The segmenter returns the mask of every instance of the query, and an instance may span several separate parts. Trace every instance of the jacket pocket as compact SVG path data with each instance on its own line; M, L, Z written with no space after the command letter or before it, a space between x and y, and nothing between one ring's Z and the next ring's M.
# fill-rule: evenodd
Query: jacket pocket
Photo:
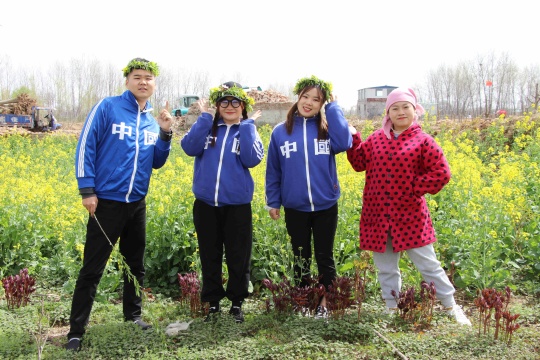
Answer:
M424 199L415 195L411 193L407 195L401 196L397 204L396 213L397 221L404 223L408 223L420 219L423 215L423 210Z
M105 180L100 187L97 183L96 185L96 190L104 192L127 192L131 173L128 175L125 167L121 166L115 168L110 174L106 181Z
M364 196L363 201L362 207L361 218L362 223L367 224L373 224L379 222L380 218L384 214L384 210L382 204L382 198L378 196L374 196L370 195L371 196Z

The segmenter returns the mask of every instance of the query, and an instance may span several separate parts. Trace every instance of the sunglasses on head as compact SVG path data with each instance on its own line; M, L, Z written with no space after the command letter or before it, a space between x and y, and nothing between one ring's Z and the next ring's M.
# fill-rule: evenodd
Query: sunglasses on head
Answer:
M220 101L220 107L223 108L227 108L229 104L231 104L233 108L237 108L240 106L241 102L240 100L235 99L229 100L225 99L225 100Z

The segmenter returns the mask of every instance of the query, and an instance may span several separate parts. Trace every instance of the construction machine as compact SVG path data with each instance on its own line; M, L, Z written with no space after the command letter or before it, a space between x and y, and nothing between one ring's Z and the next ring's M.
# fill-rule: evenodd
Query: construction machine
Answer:
M191 105L200 99L199 96L195 95L181 95L177 101L176 103L176 107L172 109L171 114L174 116L185 116L187 113Z

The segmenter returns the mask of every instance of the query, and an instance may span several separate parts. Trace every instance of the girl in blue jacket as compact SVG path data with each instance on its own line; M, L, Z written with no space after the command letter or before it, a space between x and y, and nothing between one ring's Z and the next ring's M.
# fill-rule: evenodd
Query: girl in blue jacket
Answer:
M298 80L293 92L298 96L298 100L289 111L285 122L276 125L272 132L268 152L266 175L266 196L270 217L276 221L280 216L280 207L284 206L286 227L291 240L295 261L294 269L296 282L301 286L309 286L311 258L311 239L312 233L315 255L321 282L327 290L336 276L333 254L333 247L338 217L338 207L337 202L340 196L340 189L336 168L335 155L348 149L352 143L352 138L348 128L348 124L332 93L332 84L313 76ZM326 298L323 296L315 313L316 318L327 318ZM324 114L320 111L326 102Z
M214 116L204 100L197 102L202 113L186 135L181 139L181 145L186 154L195 157L192 189L195 196L193 211L193 218L198 240L203 282L201 301L210 303L209 313L205 321L212 319L220 310L220 300L226 297L233 303L229 312L238 323L245 321L241 306L248 293L252 244L252 214L251 205L254 189L254 182L249 170L261 162L264 155L263 145L254 122L262 113L257 110L249 120L246 112L251 111L254 100L248 96L239 83L228 82L210 90L210 103L215 104L217 108ZM222 284L222 265L224 249L229 276L226 291Z

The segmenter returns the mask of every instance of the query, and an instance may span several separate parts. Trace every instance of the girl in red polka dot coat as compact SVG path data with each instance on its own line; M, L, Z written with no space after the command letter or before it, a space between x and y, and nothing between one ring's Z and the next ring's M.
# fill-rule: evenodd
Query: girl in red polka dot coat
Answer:
M440 147L431 136L423 132L416 119L425 112L412 89L404 88L397 88L390 93L386 102L386 115L383 120L383 127L363 141L354 127L350 126L354 144L347 152L348 161L357 172L366 171L362 210L360 222L360 249L373 251L373 259L378 271L378 278L388 312L394 312L398 306L392 292L400 293L401 285L401 276L398 265L401 251L405 251L421 273L426 282L435 284L437 297L450 314L461 324L471 325L461 308L455 302L453 294L455 290L437 259L433 246L436 239L428 207L424 197L425 193L436 194L450 181L451 174L448 164Z

